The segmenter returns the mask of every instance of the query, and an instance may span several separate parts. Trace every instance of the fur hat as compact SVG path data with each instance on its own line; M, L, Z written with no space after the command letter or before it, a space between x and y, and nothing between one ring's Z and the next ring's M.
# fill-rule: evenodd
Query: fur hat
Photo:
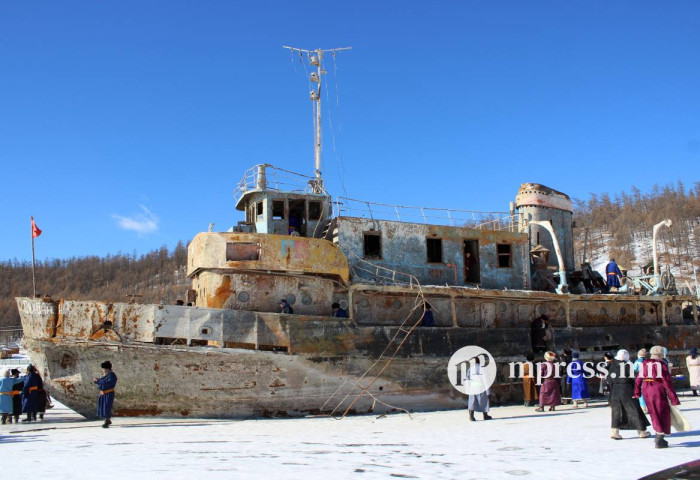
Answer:
M106 361L101 364L101 368L106 369L112 370L112 365L110 361Z
M31 364L29 364L26 369L27 372L30 373L34 373L36 372L36 368Z
M648 353L646 348L641 348L637 353L638 358L645 359Z
M690 350L690 355L694 357L697 356L698 352L698 349L696 347L692 347Z
M578 352L573 352L572 354L572 358L574 359L578 359L580 357L580 353Z
M556 354L555 352L547 351L546 353L545 351L544 357L546 361L554 361L556 358Z
M629 361L630 357L630 355L628 351L623 349L619 349L615 357L616 360L625 362Z
M652 347L650 351L650 355L652 359L663 359L664 357L664 350L662 346L656 346Z
M19 376L20 372L18 369L14 368L10 370L11 374L11 375L15 375Z

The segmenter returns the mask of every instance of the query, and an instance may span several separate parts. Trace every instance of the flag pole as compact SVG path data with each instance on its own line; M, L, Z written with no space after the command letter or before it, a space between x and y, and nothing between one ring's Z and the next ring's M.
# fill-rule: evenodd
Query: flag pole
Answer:
M32 269L33 291L33 298L37 297L36 296L36 291L35 268L35 258L34 237L35 239L34 230L34 223L33 216L29 218L31 218L31 228L32 250Z

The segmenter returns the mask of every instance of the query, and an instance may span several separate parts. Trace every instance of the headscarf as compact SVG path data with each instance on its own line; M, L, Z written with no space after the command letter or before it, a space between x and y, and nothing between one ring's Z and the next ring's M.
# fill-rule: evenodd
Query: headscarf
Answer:
M628 351L623 349L619 349L615 357L616 360L621 361L628 362L630 358L630 355Z
M637 353L638 358L641 359L645 359L648 352L647 351L644 347L643 349L640 349Z
M664 348L661 346L656 345L658 346L653 346L650 351L650 357L653 359L657 359L659 360L664 358Z
M694 359L697 356L698 350L696 347L692 347L690 350L690 354Z
M551 351L547 351L546 353L545 351L544 357L546 361L553 361L556 359L556 355L555 353Z

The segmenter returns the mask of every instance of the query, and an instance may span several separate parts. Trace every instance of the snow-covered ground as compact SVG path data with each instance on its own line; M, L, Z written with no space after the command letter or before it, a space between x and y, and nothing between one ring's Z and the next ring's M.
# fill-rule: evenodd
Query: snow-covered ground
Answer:
M88 421L61 405L49 410L44 421L28 424L0 425L0 458L37 478L65 479L72 478L148 479L239 478L443 478L447 479L554 478L601 478L632 479L700 457L700 397L681 395L681 409L696 429L668 437L670 449L655 449L653 438L639 439L633 431L623 431L623 441L609 439L610 411L601 401L586 409L561 406L554 412L538 413L519 405L492 409L493 421L469 422L466 411L435 412L406 415L348 417L342 420L323 418L256 420L174 420L143 418L115 418L112 427L103 430L99 421Z

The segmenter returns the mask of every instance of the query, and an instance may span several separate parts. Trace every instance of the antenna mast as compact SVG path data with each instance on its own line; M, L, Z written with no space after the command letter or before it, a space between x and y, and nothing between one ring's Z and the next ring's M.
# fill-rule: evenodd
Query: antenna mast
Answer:
M329 52L334 56L337 51L351 50L351 47L309 50L286 46L282 47L288 49L293 53L297 51L301 58L304 52L307 56L311 65L316 67L317 71L311 73L309 80L317 84L317 87L310 92L310 98L313 102L314 118L314 137L315 179L312 185L313 193L324 193L325 191L321 175L321 151L322 147L321 124L321 97L322 75L326 73L323 67L323 58L324 54Z

